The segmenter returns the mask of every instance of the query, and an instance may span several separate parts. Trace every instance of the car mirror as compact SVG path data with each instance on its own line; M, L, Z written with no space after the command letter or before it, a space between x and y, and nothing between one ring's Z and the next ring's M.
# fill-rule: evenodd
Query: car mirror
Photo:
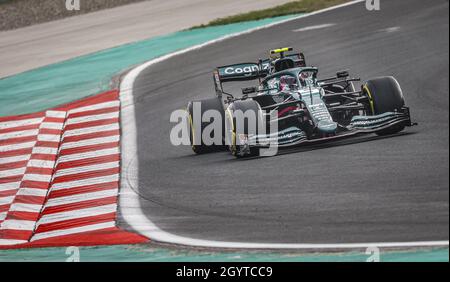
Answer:
M341 72L337 72L336 76L338 77L336 78L345 78L349 76L349 72L347 71L339 71Z
M242 94L247 95L252 93L256 93L257 91L256 87L246 87L248 88L243 88L242 90Z

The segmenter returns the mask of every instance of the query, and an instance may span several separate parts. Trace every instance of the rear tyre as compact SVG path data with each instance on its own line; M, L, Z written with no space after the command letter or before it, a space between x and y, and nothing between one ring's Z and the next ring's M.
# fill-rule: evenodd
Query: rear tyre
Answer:
M223 105L220 98L216 97L208 99L196 101L192 101L188 103L187 110L189 117L189 131L191 147L195 154L202 154L220 151L227 149L224 145L224 112ZM209 110L214 110L219 112L221 116L222 130L221 132L212 132L210 138L211 136L214 140L215 134L220 134L221 144L206 145L202 137L205 128L213 122L201 122L201 127L199 131L200 134L196 135L196 125L194 122L194 103L199 103L201 107L200 118L204 116L202 115Z
M369 110L373 115L377 115L382 114L388 112L393 112L400 111L405 105L404 99L400 85L394 77L390 76L391 77L382 77L367 81L363 86L363 91L369 98L370 103ZM404 129L406 125L400 124L383 130L375 133L380 136L398 133Z
M256 101L252 100L240 100L236 101L229 106L226 112L226 124L227 136L232 140L228 140L229 148L233 156L238 158L249 157L254 157L259 156L259 149L252 147L247 147L244 145L240 145L238 139L239 135L243 134L247 136L257 133L258 128L262 125L263 120L261 114L261 107ZM245 118L242 122L244 122L243 126L243 132L238 132L236 117L234 114L237 111L241 111L242 113L246 113L253 112L256 119L256 124L251 125L249 119Z

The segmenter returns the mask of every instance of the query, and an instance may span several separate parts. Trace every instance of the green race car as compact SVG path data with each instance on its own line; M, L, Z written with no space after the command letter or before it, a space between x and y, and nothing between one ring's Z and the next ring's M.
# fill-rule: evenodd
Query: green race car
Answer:
M380 135L386 135L398 133L406 127L414 125L411 121L409 108L405 106L404 96L398 82L392 77L379 77L366 82L357 90L354 85L361 79L350 77L347 71L338 72L333 78L319 78L317 68L306 65L305 57L302 53L288 54L293 48L283 48L271 51L271 57L266 60L261 60L257 63L241 63L217 68L214 72L215 97L198 101L191 101L188 105L190 141L193 151L198 154L227 149L236 157L258 156L264 149L273 148L279 149L311 143L328 141L360 134L374 133ZM223 90L225 82L259 81L257 86L243 88L240 98ZM221 114L214 120L197 119L211 110ZM219 129L209 132L212 122L218 122L222 124ZM217 142L208 142L209 137Z

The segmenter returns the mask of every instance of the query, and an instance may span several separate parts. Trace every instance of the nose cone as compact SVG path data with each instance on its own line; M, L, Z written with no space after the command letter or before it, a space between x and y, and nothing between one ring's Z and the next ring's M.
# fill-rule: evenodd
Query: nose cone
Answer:
M318 123L318 129L320 132L329 134L330 133L335 133L338 127L336 122L325 120L323 120Z

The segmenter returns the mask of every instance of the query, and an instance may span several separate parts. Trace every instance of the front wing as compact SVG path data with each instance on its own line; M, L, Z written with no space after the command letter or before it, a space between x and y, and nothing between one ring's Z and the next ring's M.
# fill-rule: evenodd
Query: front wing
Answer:
M379 115L371 116L354 116L349 126L345 127L343 131L332 136L322 138L308 139L306 133L297 127L294 126L279 132L263 135L254 136L247 139L247 146L255 148L267 148L271 146L276 146L281 148L325 142L346 138L358 135L376 133L399 125L403 125L409 127L417 124L411 122L409 108L404 107L401 112L390 112Z

